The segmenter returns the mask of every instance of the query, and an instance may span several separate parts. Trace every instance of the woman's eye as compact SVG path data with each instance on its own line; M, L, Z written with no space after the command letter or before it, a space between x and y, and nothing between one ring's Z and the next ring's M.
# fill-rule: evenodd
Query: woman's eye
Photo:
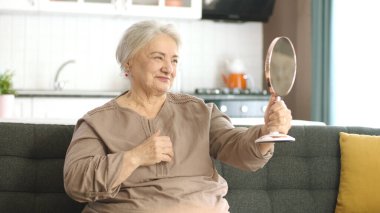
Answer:
M154 59L159 60L163 60L163 57L159 56L155 56Z
M173 59L172 62L174 64L178 64L178 59Z

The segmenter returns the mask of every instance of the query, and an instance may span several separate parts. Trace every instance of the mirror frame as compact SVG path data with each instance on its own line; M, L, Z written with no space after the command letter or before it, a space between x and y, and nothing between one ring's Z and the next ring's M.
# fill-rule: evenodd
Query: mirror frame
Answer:
M291 41L288 37L280 36L282 37L276 37L271 43L268 49L265 62L265 79L267 87L270 93L275 95L276 96L284 97L285 96L290 92L294 84L296 76L297 68L297 61L294 47ZM288 43L291 48L294 61L294 69L293 76L291 84L286 92L287 93L278 94L274 89L271 79L271 66L273 51L277 44L278 44L279 40L284 40Z

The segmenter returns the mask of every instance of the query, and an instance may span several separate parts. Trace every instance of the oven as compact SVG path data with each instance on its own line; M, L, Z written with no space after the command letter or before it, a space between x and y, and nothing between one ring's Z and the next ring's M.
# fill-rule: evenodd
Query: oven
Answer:
M218 88L213 89L196 89L194 95L203 99L208 103L210 102L215 103L218 108L227 115L229 116L232 122L236 126L246 126L262 124L264 123L264 116L265 112L270 96L264 91L252 91L248 89L238 89Z

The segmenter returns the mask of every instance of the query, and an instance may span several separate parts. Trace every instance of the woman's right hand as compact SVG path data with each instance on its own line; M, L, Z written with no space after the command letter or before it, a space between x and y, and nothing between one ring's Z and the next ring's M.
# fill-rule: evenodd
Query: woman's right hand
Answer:
M172 143L169 136L161 136L159 131L158 131L144 141L144 142L133 149L125 152L124 155L124 161L123 168L119 171L121 171L117 179L111 187L116 187L120 185L124 181L132 174L134 170L140 166L148 166L156 164L162 162L168 162L172 160L174 153L172 147Z
M137 165L142 166L148 166L156 164L162 162L167 162L171 161L174 155L172 144L170 137L166 136L160 136L160 130L159 130L148 138L141 144L130 151L133 159Z

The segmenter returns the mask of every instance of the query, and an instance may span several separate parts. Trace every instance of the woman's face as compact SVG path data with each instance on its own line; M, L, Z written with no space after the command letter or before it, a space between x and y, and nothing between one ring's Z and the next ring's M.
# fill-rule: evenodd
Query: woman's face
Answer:
M165 34L161 34L156 37L137 53L128 63L130 79L131 79L132 90L141 90L148 94L161 94L169 91L176 76L176 71L178 59L178 48L176 42L172 38Z

